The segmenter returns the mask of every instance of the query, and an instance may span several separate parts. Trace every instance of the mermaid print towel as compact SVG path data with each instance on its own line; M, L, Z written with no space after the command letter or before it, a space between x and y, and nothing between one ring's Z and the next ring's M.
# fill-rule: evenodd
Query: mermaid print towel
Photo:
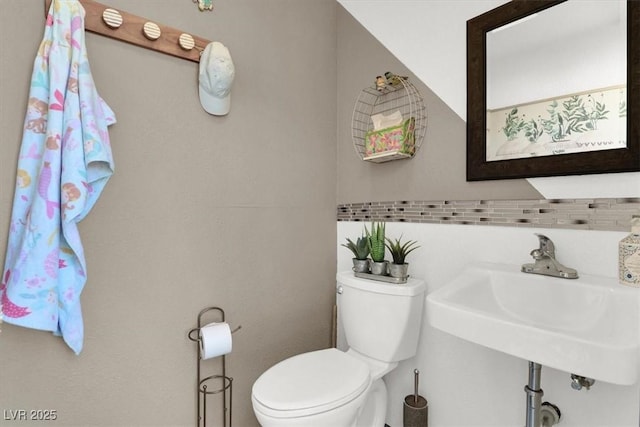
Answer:
M113 162L107 127L115 122L114 113L97 93L88 63L84 39L84 10L78 0L54 0L47 17L44 36L35 59L21 148L17 168L17 175L6 257L0 284L0 299L4 321L15 325L53 332L61 337L77 355L83 349L83 327L80 296L86 281L86 263L77 225L90 211L113 172Z

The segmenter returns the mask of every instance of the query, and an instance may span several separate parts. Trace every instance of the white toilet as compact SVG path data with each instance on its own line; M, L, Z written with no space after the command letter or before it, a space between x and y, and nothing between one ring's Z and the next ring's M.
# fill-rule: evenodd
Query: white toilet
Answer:
M416 353L424 304L425 282L410 278L406 284L396 284L357 278L350 271L337 273L337 295L340 321L344 328L346 340L350 348L346 353L333 348L301 354L280 362L263 373L253 385L252 394L253 409L260 424L265 427L384 427L387 402L387 392L382 377L396 367L400 361L413 357Z

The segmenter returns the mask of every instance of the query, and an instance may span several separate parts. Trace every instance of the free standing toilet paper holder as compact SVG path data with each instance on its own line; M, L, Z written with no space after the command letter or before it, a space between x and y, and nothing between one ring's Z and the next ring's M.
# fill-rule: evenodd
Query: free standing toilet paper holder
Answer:
M201 378L202 373L201 364L203 360L201 353L200 336L199 332L203 326L202 321L203 315L211 311L217 311L221 317L220 322L225 322L225 314L223 309L218 307L208 307L200 311L197 318L197 327L192 329L188 333L188 338L192 341L196 342L197 349L196 353L197 361L197 377L196 392L197 404L196 427L206 427L207 423L207 396L222 393L223 423L223 427L227 427L227 419L228 421L228 426L232 427L232 388L233 378L226 375L226 359L224 355L221 356L222 371L221 375L216 374ZM209 390L209 386L217 381L221 384L213 390ZM231 331L232 334L239 330L242 326L240 325Z

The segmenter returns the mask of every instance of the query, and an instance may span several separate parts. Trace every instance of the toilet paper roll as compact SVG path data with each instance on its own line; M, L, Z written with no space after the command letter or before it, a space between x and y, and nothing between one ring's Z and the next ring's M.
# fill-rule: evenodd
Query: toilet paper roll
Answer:
M207 359L224 355L230 353L232 349L232 340L230 327L227 323L221 322L223 323L211 323L200 328L200 352L202 359Z

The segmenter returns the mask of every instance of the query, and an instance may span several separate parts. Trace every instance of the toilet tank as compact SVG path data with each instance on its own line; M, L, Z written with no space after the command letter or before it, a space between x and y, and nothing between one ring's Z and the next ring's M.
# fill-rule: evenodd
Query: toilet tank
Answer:
M398 362L412 357L416 354L421 326L426 286L424 281L411 278L404 284L395 284L355 277L352 271L337 273L337 296L339 311L339 320L342 324L349 347L369 357L385 362Z

